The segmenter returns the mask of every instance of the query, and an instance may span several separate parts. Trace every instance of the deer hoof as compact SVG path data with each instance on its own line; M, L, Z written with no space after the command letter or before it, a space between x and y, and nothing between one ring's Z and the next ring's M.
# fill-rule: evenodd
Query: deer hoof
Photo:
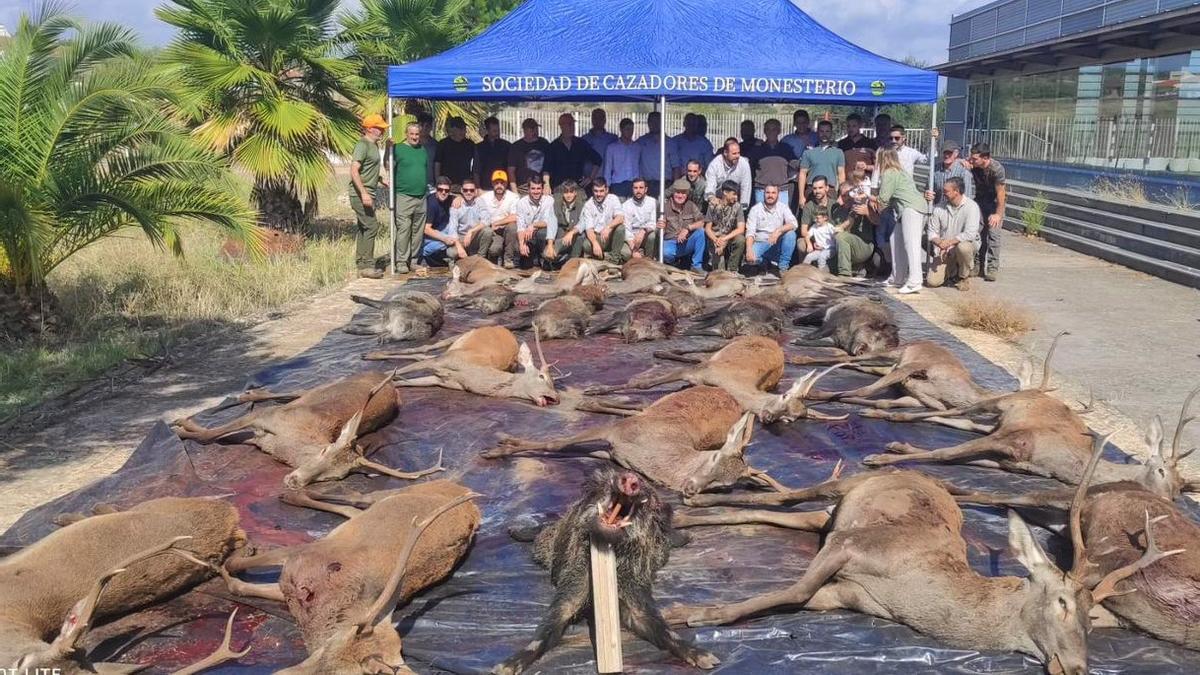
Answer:
M705 670L709 670L715 667L721 663L720 659L715 655L706 651L697 649L687 655L686 661L697 668Z
M889 464L895 460L891 455L873 454L863 458L861 463L866 466L881 466Z
M890 442L884 448L890 452L899 453L905 453L909 452L909 447L907 444L900 442Z
M857 412L860 417L883 419L887 418L888 413L884 410L871 408L861 410Z

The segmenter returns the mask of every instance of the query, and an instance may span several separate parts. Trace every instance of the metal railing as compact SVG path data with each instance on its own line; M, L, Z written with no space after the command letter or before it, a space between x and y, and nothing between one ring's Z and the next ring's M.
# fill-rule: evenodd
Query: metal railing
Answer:
M1200 173L1200 120L1130 116L1090 119L1023 116L1012 120L1009 129L966 129L966 143L987 142L994 156L1020 160L1045 161L1132 170L1165 171L1176 173Z

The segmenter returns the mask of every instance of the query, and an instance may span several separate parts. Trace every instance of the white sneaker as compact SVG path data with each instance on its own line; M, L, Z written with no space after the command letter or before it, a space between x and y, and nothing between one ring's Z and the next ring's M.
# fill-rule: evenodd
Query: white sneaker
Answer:
M895 288L898 286L890 278L878 283L878 286L883 287L881 288L888 289Z
M906 285L899 289L898 294L912 294L919 293L921 289L919 286L914 286Z

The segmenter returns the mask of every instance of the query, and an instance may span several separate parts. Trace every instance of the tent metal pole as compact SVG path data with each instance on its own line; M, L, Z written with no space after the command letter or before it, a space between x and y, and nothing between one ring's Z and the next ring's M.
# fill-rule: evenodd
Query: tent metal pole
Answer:
M929 172L928 189L933 191L933 175L938 155L935 136L930 132ZM937 129L937 122L936 122L938 107L936 98L932 105L931 122L930 130Z
M395 249L396 237L395 190L395 165L388 157L387 165L389 169L389 179L390 183L388 196L390 232L389 258L391 274L395 275L396 271ZM394 140L393 115L393 99L388 95L386 112L387 118L389 140ZM390 144L385 141L385 152L390 152Z
M658 204L661 217L665 218L666 170L666 96L661 96L659 101L660 117L660 149L659 166L660 174ZM665 242L665 229L658 231L659 262L664 262Z

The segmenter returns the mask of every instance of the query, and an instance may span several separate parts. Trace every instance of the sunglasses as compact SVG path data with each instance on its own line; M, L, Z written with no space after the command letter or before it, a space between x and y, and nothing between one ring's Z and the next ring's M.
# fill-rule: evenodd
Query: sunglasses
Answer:
M466 187L464 187L463 190L464 193L473 193L477 191L476 188Z
M903 137L901 136L891 136L891 140L895 141L899 141L902 140Z
M436 187L435 191L440 193L449 192L451 188L447 187Z

